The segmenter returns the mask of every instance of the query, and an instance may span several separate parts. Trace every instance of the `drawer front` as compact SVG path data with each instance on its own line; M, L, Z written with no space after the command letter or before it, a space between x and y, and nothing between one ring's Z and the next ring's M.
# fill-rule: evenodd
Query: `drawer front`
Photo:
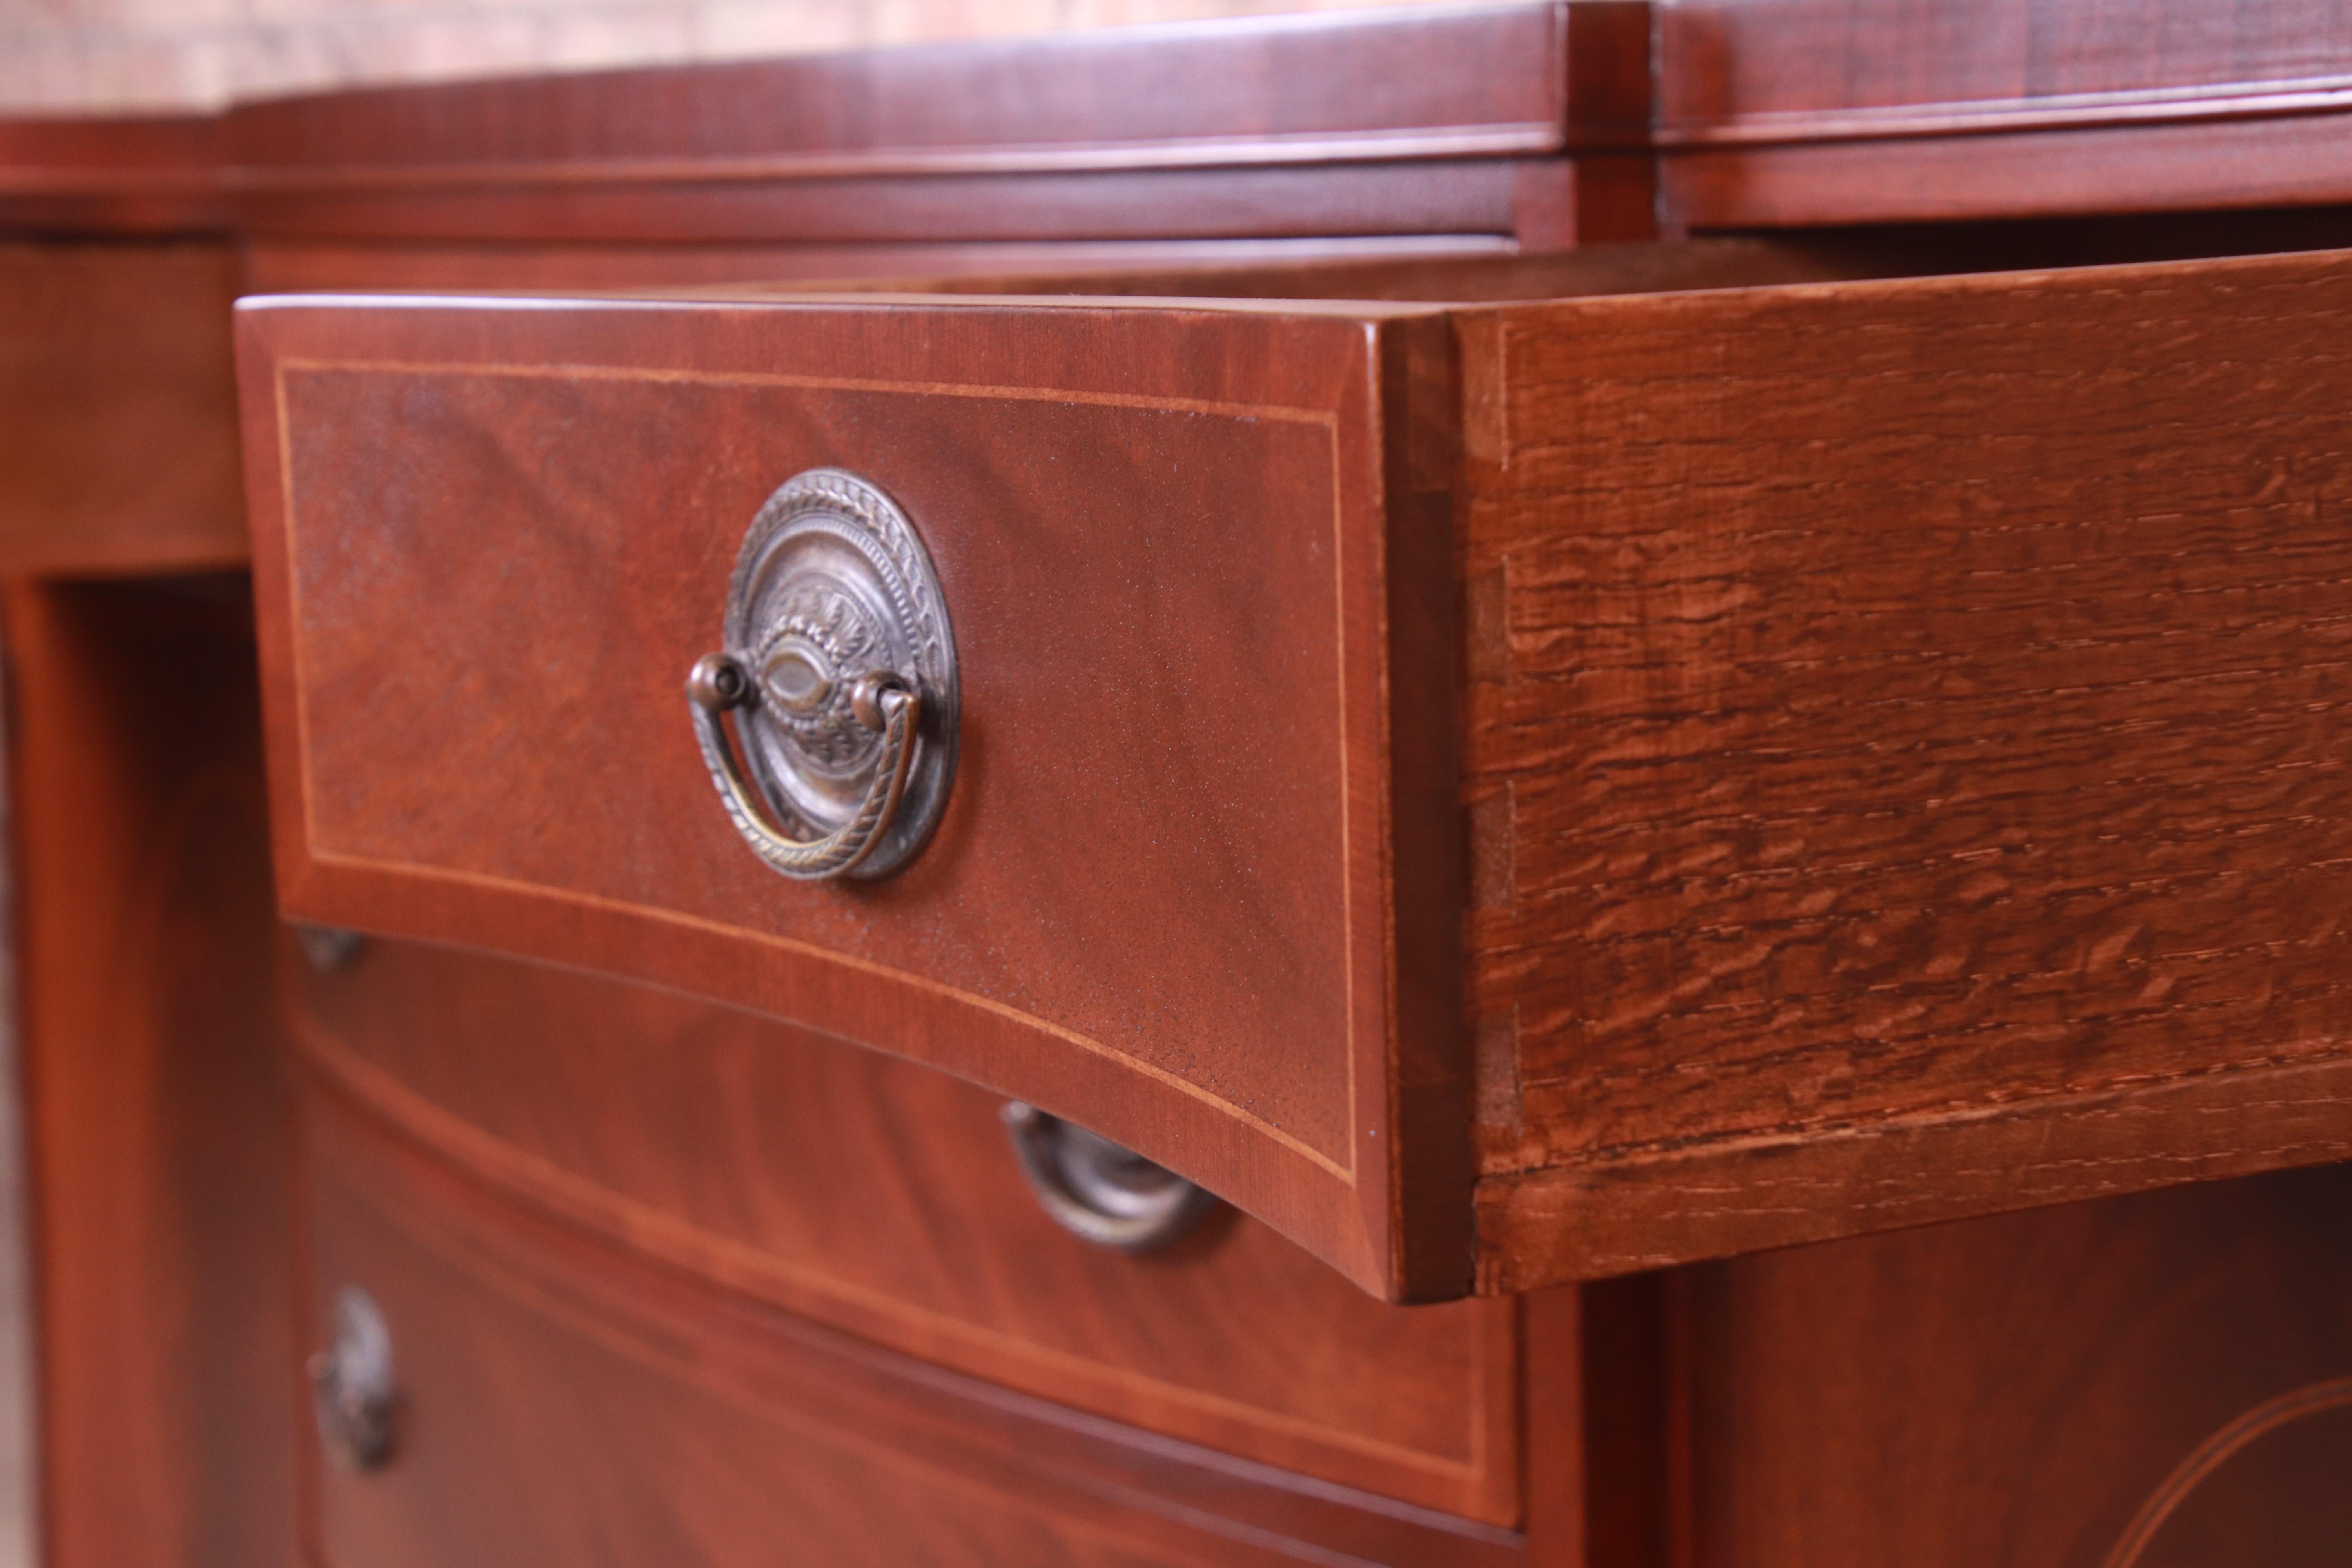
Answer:
M498 1195L731 1289L910 1354L1066 1405L1322 1479L1507 1526L1517 1518L1517 1359L1512 1303L1490 1299L1410 1309L1379 1302L1261 1224L1223 1210L1165 1248L1133 1257L1069 1235L1028 1190L993 1095L925 1067L639 985L444 949L376 941L325 973L297 959L286 964L292 1037L322 1082Z
M316 1097L303 1115L307 1319L349 1370L328 1385L347 1415L332 1429L346 1437L384 1416L362 1468L310 1446L308 1516L318 1557L338 1568L548 1568L580 1563L898 1565L912 1563L1188 1568L1315 1561L1494 1568L1523 1560L1515 1536L1286 1479L974 1384L775 1313L736 1305L486 1202ZM344 1353L346 1291L362 1292L388 1355Z
M1076 1120L1233 1198L1380 1291L1457 1292L1467 1282L1467 1173L1447 900L1436 890L1431 933L1392 930L1387 890L1450 854L1443 816L1400 854L1384 750L1393 700L1445 700L1411 681L1391 693L1378 327L1337 316L923 306L277 304L242 311L243 371L282 901L295 915L555 959L681 986L945 1068ZM749 851L712 788L682 688L690 665L719 645L736 553L754 514L787 478L822 468L858 474L903 509L936 570L961 679L959 759L936 834L908 866L883 880L788 881ZM1400 1248L1396 1192L1424 1197L1451 1247ZM1442 574L1407 584L1445 603Z

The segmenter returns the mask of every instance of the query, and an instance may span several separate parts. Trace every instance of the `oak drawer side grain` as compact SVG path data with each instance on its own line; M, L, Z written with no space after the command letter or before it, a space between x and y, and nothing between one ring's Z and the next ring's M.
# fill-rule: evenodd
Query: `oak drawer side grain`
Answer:
M1509 804L1487 823L1509 876L1472 910L1471 1011L1517 1079L1517 1122L1482 1130L1486 1282L1520 1284L2126 1187L2340 1155L2352 892L2352 742L2343 731L2352 635L2352 483L2351 259L2325 255L1566 303L1492 313L1476 368L1495 407L1474 450L1465 574L1503 583L1501 661L1470 685L1465 797Z

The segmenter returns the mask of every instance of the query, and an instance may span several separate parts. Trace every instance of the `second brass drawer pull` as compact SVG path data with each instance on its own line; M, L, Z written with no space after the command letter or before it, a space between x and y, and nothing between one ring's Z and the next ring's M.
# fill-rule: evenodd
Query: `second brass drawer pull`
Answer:
M797 879L885 876L919 854L941 815L955 765L959 689L953 641L939 579L914 525L879 489L843 470L819 468L798 475L774 492L751 521L736 560L725 611L722 650L698 659L686 682L697 739L719 799L745 843L772 869Z
M1156 1250L1180 1240L1219 1205L1208 1191L1106 1138L1017 1100L1005 1104L1002 1113L1029 1184L1045 1212L1070 1232L1097 1245L1138 1255Z
M354 1286L340 1290L335 1303L335 1335L331 1347L311 1356L308 1369L312 1386L315 1415L323 1446L340 1465L359 1473L383 1466L392 1455L394 1406L396 1399L390 1331L373 1298Z

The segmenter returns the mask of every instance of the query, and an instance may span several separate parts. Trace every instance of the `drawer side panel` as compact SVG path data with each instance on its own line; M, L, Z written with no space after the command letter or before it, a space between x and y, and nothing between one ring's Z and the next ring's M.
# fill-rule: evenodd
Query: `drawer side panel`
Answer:
M1493 1281L1634 1268L1726 1250L2346 1153L2342 1075L2352 1002L2352 742L2345 738L2352 613L2352 358L2343 349L2352 265L2322 256L1555 304L1488 317L1481 365L1496 412L1482 429L1465 570L1496 606L1486 668L1470 690L1468 793L1480 869L1472 985L1488 1082L1482 1149ZM2336 1105L2335 1135L2314 1137L2313 1094Z

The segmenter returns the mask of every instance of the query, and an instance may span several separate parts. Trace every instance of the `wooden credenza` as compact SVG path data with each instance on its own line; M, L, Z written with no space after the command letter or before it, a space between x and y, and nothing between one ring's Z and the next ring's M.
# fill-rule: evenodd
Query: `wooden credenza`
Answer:
M2352 749L2338 736L2352 555L2336 513L2347 458L2352 19L2285 6L2078 15L1756 1L1737 5L1512 5L339 94L182 121L0 124L0 513L48 1560L96 1564L2052 1564L2332 1563L2351 1548L2351 1152Z

